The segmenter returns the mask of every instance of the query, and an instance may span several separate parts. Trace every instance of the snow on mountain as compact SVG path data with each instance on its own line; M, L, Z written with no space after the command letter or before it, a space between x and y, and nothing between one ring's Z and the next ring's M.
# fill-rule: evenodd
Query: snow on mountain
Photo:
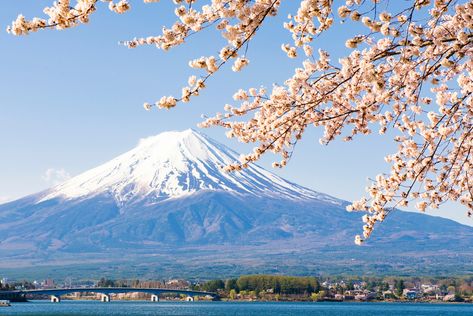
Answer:
M227 147L192 129L182 131L165 132L155 136L142 139L135 148L100 166L90 170L63 183L46 192L37 203L56 198L74 199L99 195L105 193L111 194L119 204L124 204L131 200L146 199L157 202L170 198L182 197L202 190L225 191L238 194L264 195L292 199L317 199L339 204L339 201L327 195L320 194L285 180L270 172L256 165L252 165L248 168L240 172L225 172L222 167L238 160L239 155Z

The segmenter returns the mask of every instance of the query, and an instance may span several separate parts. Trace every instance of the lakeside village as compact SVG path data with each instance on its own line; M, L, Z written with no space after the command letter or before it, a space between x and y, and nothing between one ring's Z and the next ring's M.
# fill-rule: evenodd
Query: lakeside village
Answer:
M40 281L16 281L5 278L1 279L0 288L0 299L1 291L12 290L46 289L59 288L122 287L143 288L156 288L180 290L192 290L218 293L221 300L236 301L356 301L364 302L373 301L461 302L473 303L473 277L408 277L404 278L396 277L385 277L381 278L371 277L333 277L329 278L301 277L266 275L249 275L237 278L223 280L219 279L201 282L182 280L177 279L164 281L120 280L112 280L103 278L98 281L73 281L69 279L57 283L51 279ZM130 293L126 294L115 294L112 298L118 300L135 300L148 299L149 294L143 293ZM62 299L95 299L98 294L92 293L72 293ZM168 294L162 297L163 300L185 300L184 295ZM201 297L195 299L210 300L210 297Z

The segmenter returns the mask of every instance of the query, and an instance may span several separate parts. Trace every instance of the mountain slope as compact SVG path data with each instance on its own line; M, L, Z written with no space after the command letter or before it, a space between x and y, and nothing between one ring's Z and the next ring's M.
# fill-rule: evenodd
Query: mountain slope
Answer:
M193 130L190 129L182 132L166 132L156 136L141 140L137 147L105 164L84 173L58 186L46 194L41 201L49 200L58 197L69 199L101 194L105 192L112 194L118 203L125 204L136 198L150 198L153 202L173 197L179 197L201 190L221 190L239 194L243 194L284 196L288 198L323 198L336 201L326 195L318 194L312 191L287 181L255 165L241 172L229 173L223 171L221 167L238 160L238 154L228 148Z
M48 190L0 206L0 258L0 267L79 264L106 264L114 267L140 264L143 271L150 271L156 266L167 266L168 273L202 273L208 269L209 264L222 273L270 272L299 271L309 273L342 271L356 273L367 270L388 273L404 273L408 271L450 271L465 273L473 270L473 228L448 220L414 213L396 212L381 225L367 244L361 247L353 246L353 236L361 230L361 214L345 212L345 202L291 183L255 165L239 173L226 173L220 167L238 159L238 154L204 135L191 130L181 132L168 132L141 141L136 148L102 165Z

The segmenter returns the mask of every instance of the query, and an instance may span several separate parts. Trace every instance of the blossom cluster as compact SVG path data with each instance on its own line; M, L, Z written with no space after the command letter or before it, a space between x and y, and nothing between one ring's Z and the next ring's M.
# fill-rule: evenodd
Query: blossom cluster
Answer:
M75 5L71 6L70 0L59 0L50 7L46 7L43 11L50 18L46 19L36 17L29 21L23 15L19 15L15 21L13 21L11 25L7 27L7 32L17 35L26 35L31 32L35 32L41 29L49 28L62 29L70 28L79 24L88 22L91 14L96 11L96 5L99 0L77 0ZM103 2L108 2L110 10L120 14L130 10L130 5L127 0L120 0L116 3L111 0L100 0Z
M378 175L367 189L367 196L346 207L350 211L363 211L363 235L356 235L355 242L360 244L371 235L377 222L381 222L396 208L414 206L422 212L450 201L463 203L471 216L473 210L473 3L469 0L418 0L406 1L372 0L347 0L336 3L330 0L298 0L297 11L289 15L283 26L292 36L291 43L282 43L281 49L290 58L300 58L301 64L282 85L276 85L270 90L263 88L240 89L233 97L237 105L225 105L225 111L203 121L201 127L220 126L227 129L227 136L245 142L259 145L250 153L242 156L240 161L225 167L227 171L237 171L260 159L267 151L279 154L282 158L273 167L284 167L290 159L295 146L309 126L322 128L325 132L320 142L325 145L340 137L346 141L375 132L389 135L398 146L397 151L385 157L391 172ZM278 15L282 0L174 0L176 20L170 27L165 27L160 34L124 42L130 49L149 44L165 50L184 44L188 37L214 26L226 43L215 56L202 56L190 61L189 66L202 74L190 77L180 96L166 96L153 103L145 103L144 108L172 108L180 102L188 102L204 88L208 79L229 62L233 71L239 71L250 64L247 55L248 45L267 18ZM96 0L78 0L73 8L68 1L62 0L45 9L48 20L36 18L29 22L21 15L9 28L10 33L22 35L47 27L62 29L85 23L96 9ZM366 31L344 40L348 52L345 57L333 62L329 53L318 46L317 37L336 26L341 27L355 26ZM131 8L126 0L115 2L105 0L113 12L122 13Z
M320 143L327 144L339 137L348 142L358 135L371 134L375 129L381 134L393 135L399 151L386 157L386 162L392 165L390 174L379 174L367 189L368 196L354 202L346 208L350 211L363 211L363 234L356 236L355 243L360 244L371 235L376 223L381 222L396 208L413 206L422 211L437 207L448 201L457 201L465 205L470 216L473 210L473 96L473 3L467 1L453 5L451 1L414 1L398 13L380 12L376 16L359 1L348 1L337 10L341 19L350 19L363 25L368 32L348 39L345 46L352 51L336 63L331 62L329 53L320 49L317 56L312 56L312 50L307 48L317 33L329 28L334 23L330 20L332 4L328 1L301 1L300 13L284 26L293 33L294 45L284 44L281 49L291 58L297 57L298 51L303 51L309 57L282 86L276 86L269 92L263 89L239 90L234 97L239 106L226 105L226 113L209 118L200 125L204 127L221 126L229 130L227 135L243 142L260 145L233 165L227 166L227 170L238 170L255 161L268 151L281 155L281 161L273 163L273 167L285 167L298 141L309 126L321 127L325 131ZM420 16L427 14L431 19L415 19L416 14ZM313 21L319 21L320 27L312 25ZM384 1L373 1L376 6ZM321 4L325 10L314 7ZM315 18L309 14L318 13Z

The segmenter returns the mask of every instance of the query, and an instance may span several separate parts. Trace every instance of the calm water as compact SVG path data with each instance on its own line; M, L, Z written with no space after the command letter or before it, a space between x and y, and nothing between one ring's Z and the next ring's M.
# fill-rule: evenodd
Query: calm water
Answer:
M239 316L261 316L278 315L287 316L326 315L330 316L381 315L391 316L398 315L473 315L473 304L438 304L382 303L250 303L204 302L179 302L175 303L167 302L154 303L148 302L116 302L104 303L93 301L64 301L58 304L53 304L46 301L36 301L28 303L13 303L12 307L0 308L0 316L18 315L53 316L62 315L66 316L93 315L101 316L116 315L124 315L128 316L135 315L188 316L218 316L222 315Z

